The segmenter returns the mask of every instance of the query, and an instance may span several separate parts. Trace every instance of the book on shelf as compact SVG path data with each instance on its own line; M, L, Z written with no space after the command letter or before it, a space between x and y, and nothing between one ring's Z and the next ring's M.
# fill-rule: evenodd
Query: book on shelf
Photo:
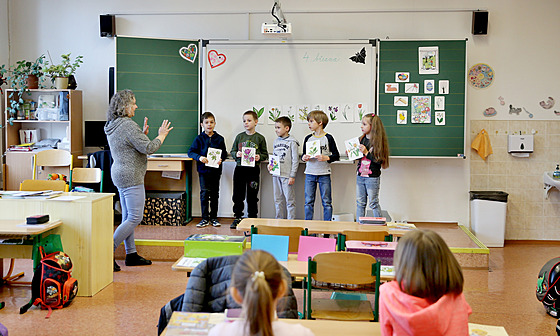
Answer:
M34 150L33 149L33 147L34 143L23 143L25 144L16 145L12 145L7 149L10 151L23 151L25 152Z

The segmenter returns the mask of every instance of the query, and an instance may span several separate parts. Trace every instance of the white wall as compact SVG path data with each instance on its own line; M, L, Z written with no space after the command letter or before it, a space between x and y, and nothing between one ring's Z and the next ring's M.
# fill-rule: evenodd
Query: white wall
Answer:
M560 72L560 64L554 60L559 51L555 42L560 34L560 21L555 17L560 9L560 3L555 0L546 0L535 2L499 0L490 2L479 0L466 2L457 0L445 1L439 0L390 2L377 0L350 0L346 1L320 0L301 1L283 0L282 6L287 18L293 25L294 39L319 39L380 38L423 39L468 38L468 65L484 62L493 66L496 72L496 80L490 88L481 91L468 87L467 116L467 128L471 119L482 119L482 111L489 106L498 107L497 97L501 96L516 106L524 106L535 114L535 118L544 119L556 118L551 111L538 110L538 101L558 94L559 86L554 84ZM10 56L12 60L36 57L48 50L56 62L60 54L69 52L85 56L85 63L77 72L78 88L84 91L84 120L103 119L107 102L107 68L115 63L114 39L99 37L99 14L112 13L129 14L162 13L233 12L237 14L177 15L121 15L117 17L117 34L124 35L181 38L199 38L260 39L258 32L261 23L272 19L269 13L273 1L242 0L229 2L215 0L197 1L166 0L157 2L126 0L120 1L102 0L78 3L74 1L8 0L9 5L11 47ZM392 213L395 219L453 221L468 223L469 159L393 159L389 169L383 172L381 186L381 206ZM335 211L354 212L353 168L336 166L333 180ZM474 37L470 34L472 13L456 11L466 7L470 9L481 8L490 11L489 35L484 37ZM314 10L351 11L396 10L419 10L415 13L370 13L310 14L304 12ZM496 118L513 119L527 119L529 115L511 116L501 107ZM194 213L200 212L197 200L198 184L195 177ZM271 206L262 206L262 216L271 216ZM263 204L271 205L270 195L262 195ZM263 190L270 190L265 178ZM2 31L0 22L0 44L2 41ZM0 0L1 7L7 0Z

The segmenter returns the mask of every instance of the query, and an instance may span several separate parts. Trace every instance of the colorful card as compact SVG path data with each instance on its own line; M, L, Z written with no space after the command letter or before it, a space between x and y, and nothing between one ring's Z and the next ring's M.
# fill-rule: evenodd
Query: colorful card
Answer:
M431 96L412 96L411 123L431 123Z
M367 114L367 105L362 103L358 103L356 104L355 113L355 121L357 122L361 122L363 118L363 116Z
M408 106L409 97L407 96L395 96L394 99L394 106Z
M280 159L278 155L269 155L269 163L270 173L274 176L280 176Z
M419 57L418 59L419 63L419 74L439 74L439 50L437 46L432 47L418 47Z
M434 99L434 110L445 110L445 96L435 96Z
M308 261L308 256L313 258L316 254L324 252L332 252L336 251L336 239L330 238L326 238L307 236L301 236L299 241L298 252L298 261Z
M219 162L221 159L222 150L220 149L212 148L208 148L207 159L208 159L208 163L206 163L206 166L215 168L219 168Z
M268 124L274 125L277 118L281 116L282 113L281 108L280 106L269 106L267 109L267 115Z
M256 149L254 148L246 147L242 147L241 166L244 166L255 167L256 155Z
M327 110L325 111L329 119L329 123L333 122L337 122L339 121L339 117L340 107L338 104L334 104L330 105L327 105Z
M356 137L345 141L345 143L346 151L348 155L348 159L352 161L363 157L363 153L359 150L360 148L360 144L359 139L360 138Z
M410 73L408 72L396 72L395 75L395 81L398 82L409 82L410 78Z
M449 94L449 80L439 80L438 83L439 94Z
M435 114L435 125L440 126L444 126L445 124L445 112L443 111L436 111Z
M343 104L341 105L340 116L340 122L353 122L354 120L354 105L352 104Z
M278 261L287 261L288 257L289 237L287 236L272 235L258 234L252 234L251 237L251 250L263 250L268 252L274 256Z
M397 83L385 83L385 93L398 93L399 91L399 84Z
M264 124L265 122L265 114L264 116L265 107L259 105L258 107L253 106L252 110L257 114L258 122L258 124Z
M414 94L419 93L419 83L406 83L405 86L405 93L412 93Z
M301 123L305 124L308 122L307 119L308 114L311 110L311 106L309 105L298 105L297 108L297 119L299 123Z
M321 154L320 144L320 140L313 140L315 141L311 141L307 142L306 150L306 154L312 157L314 157Z
M397 110L397 124L407 124L407 110Z
M435 81L433 80L425 80L424 83L424 93L427 94L431 94L435 93Z

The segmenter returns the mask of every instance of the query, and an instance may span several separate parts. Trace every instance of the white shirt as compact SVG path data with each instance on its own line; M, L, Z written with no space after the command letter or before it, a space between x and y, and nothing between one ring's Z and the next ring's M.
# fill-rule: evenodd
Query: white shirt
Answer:
M272 327L274 336L314 336L314 334L307 328L299 324L294 324L276 320L272 322ZM217 325L209 331L209 336L221 336L225 335L230 336L247 336L248 334L244 333L244 326L245 320L236 320L234 321L226 321Z

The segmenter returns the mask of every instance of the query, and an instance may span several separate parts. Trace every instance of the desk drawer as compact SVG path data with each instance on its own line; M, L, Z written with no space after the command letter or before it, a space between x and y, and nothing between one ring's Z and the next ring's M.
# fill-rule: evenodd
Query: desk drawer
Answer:
M147 171L180 171L184 170L183 161L165 160L149 160L147 166Z

